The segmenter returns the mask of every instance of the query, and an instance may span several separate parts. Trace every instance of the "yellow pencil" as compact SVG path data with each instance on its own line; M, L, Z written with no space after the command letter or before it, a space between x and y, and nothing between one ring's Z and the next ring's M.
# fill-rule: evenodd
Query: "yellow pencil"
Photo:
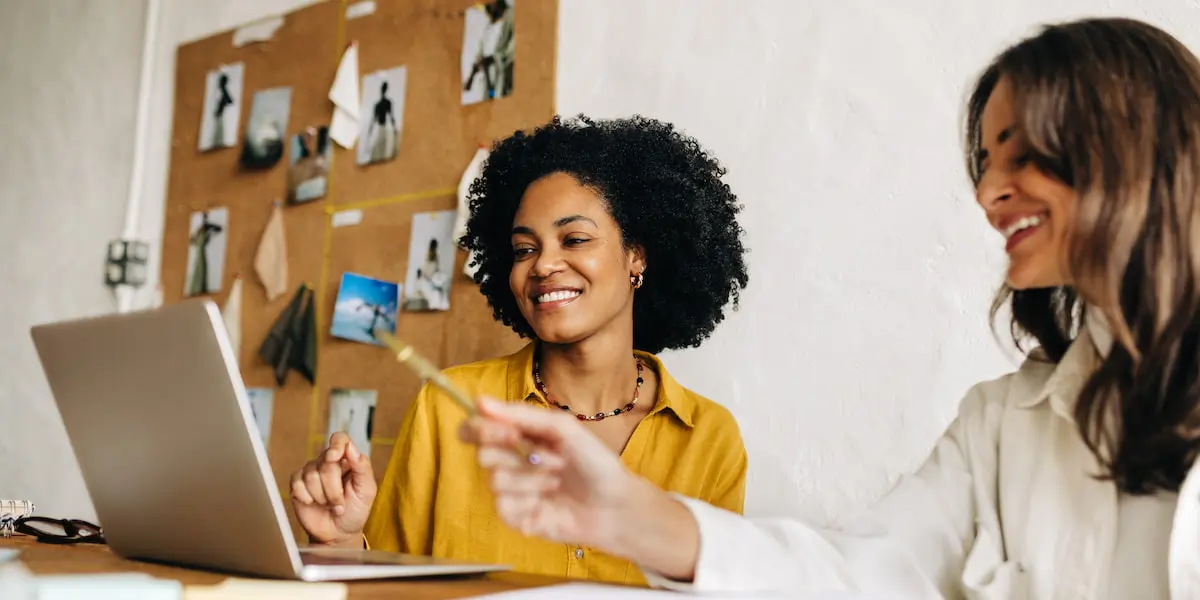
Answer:
M381 329L376 329L374 333L375 338L380 341L394 353L397 361L405 365L419 377L432 383L448 395L467 412L469 418L480 414L473 399L464 393L447 378L443 372L422 356L410 345L401 341L388 331ZM519 439L516 448L529 463L536 464L537 460L531 449Z

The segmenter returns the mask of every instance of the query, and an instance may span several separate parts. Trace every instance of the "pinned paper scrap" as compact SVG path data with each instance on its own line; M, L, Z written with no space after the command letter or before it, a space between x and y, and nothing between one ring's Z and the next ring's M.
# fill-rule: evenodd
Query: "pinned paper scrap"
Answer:
M254 269L265 289L268 301L273 301L285 293L288 286L288 266L286 246L286 237L281 206L277 202L260 242L254 261Z
M361 223L363 219L363 211L359 209L351 209L336 212L332 215L331 224L333 228L356 225Z
M488 148L481 145L464 171L457 189L457 211L454 226L452 232L452 239L455 245L461 245L462 238L466 233L469 214L469 190L472 183L481 173L483 165L489 154ZM463 272L466 276L473 278L479 267L471 265L475 257L471 254L464 263Z
M233 46L239 48L252 43L265 42L271 40L277 30L281 27L284 22L284 16L265 17L264 18L241 27L234 32L233 39Z
M365 0L351 4L347 7L345 13L345 19L350 20L367 16L375 13L376 9L376 2L372 0Z
M224 323L231 346L236 356L240 356L241 335L242 290L243 284L240 275L235 277L231 287L230 294L221 310Z
M359 86L359 74L357 42L352 42L343 55L328 96L334 105L333 115L330 124L330 137L344 148L352 148L356 142L359 128L360 93Z

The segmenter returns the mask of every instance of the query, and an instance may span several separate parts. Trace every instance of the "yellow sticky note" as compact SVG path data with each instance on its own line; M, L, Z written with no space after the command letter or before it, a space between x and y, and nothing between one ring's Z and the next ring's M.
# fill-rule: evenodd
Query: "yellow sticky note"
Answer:
M259 580L230 578L217 585L207 586L190 585L185 587L183 596L185 600L346 600L349 588L343 583L331 582L313 583L277 580Z

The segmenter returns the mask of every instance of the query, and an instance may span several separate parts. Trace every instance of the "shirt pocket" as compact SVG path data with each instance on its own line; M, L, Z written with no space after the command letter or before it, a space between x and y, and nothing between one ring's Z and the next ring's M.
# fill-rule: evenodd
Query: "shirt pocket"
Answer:
M988 529L980 528L976 536L975 542L965 561L962 575L963 595L968 600L1024 600L1028 598L1028 582L1024 566L1018 561L1005 559L1001 540Z

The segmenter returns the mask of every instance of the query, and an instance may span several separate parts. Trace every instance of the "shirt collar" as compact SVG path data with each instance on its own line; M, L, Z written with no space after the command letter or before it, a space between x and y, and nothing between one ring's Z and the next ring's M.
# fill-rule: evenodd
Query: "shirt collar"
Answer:
M1047 400L1056 414L1073 422L1075 404L1088 379L1111 349L1113 341L1112 333L1102 312L1089 306L1085 310L1084 321L1079 333L1039 392L1017 404L1022 408L1032 408Z
M649 414L654 415L664 411L669 411L684 425L689 428L694 427L694 415L696 404L694 397L671 376L659 358L651 354L635 350L636 355L642 359L646 366L656 372L659 382L655 404ZM538 342L532 342L508 357L508 379L507 388L509 401L527 401L549 407L549 405L537 390L532 374L534 357Z

